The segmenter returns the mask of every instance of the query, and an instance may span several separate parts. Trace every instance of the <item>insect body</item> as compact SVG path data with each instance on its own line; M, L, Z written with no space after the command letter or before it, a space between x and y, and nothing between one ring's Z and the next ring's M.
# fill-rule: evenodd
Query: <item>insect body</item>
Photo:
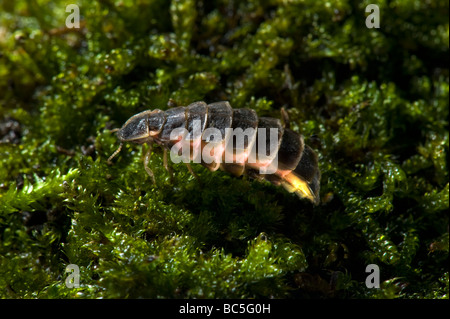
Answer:
M189 165L190 160L199 163L213 171L219 168L232 174L238 176L246 174L256 179L269 181L273 184L282 186L290 192L294 192L302 198L307 198L317 205L319 199L320 173L316 154L304 141L301 135L284 126L279 119L264 117L258 117L255 111L251 109L232 109L227 101L208 104L204 102L195 102L185 107L176 107L163 111L158 109L145 111L132 116L116 134L121 142L119 149L110 156L108 163L120 151L123 142L131 142L139 144L146 143L150 145L157 144L164 148L164 163L167 169L167 151L178 154L187 154L184 158L189 170L193 173ZM144 158L144 166L147 172L154 180L154 176L148 165L151 152L151 147Z

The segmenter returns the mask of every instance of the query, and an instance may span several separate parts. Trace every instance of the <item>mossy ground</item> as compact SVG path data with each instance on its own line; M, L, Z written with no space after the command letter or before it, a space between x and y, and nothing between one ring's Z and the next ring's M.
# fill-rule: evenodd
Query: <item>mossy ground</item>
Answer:
M0 0L0 297L5 298L326 298L448 298L449 283L448 256L449 246L448 219L449 189L448 179L449 1L379 1L381 28L367 29L365 7L372 1L174 1L156 0L86 1ZM153 186L142 165L143 149L127 144L111 167L105 161L119 145L108 129L120 127L128 117L143 110L155 108L167 109L169 98L181 106L200 99L209 102L228 99L234 108L251 107L263 116L279 117L280 108L284 106L290 114L291 124L318 153L322 173L321 204L316 207L272 185L232 177L222 172L211 173L199 165L193 166L201 181L194 179L183 165L173 165L173 181L163 167L161 154L156 152L150 161L158 184ZM66 5L74 3L80 7L81 27L76 30L65 29ZM75 264L81 268L80 288L70 289L65 286L65 266ZM367 264L380 266L381 289L368 289L365 284Z

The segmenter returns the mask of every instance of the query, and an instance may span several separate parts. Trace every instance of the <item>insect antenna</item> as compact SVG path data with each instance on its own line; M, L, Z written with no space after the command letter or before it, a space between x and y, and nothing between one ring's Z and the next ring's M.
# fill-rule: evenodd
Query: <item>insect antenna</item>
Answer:
M111 165L112 164L111 160L121 151L123 144L124 143L120 143L119 148L109 157L107 161L108 165Z

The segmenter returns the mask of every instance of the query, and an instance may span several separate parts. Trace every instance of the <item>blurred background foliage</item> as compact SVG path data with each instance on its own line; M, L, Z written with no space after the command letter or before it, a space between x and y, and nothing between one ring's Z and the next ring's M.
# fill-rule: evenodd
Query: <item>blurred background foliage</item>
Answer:
M367 1L251 0L247 1L85 0L0 0L0 297L9 298L448 298L448 229L449 186L448 181L449 1L378 0L381 21L379 30L365 27ZM169 100L181 106L200 99L209 102L228 100L234 108L250 107L263 116L279 117L281 106L288 111L293 129L305 136L306 142L318 152L322 174L321 203L317 208L280 188L219 172L211 173L199 165L193 166L201 181L194 179L183 165L172 165L174 179L163 169L161 152L154 153L150 165L156 174L157 186L152 185L140 161L145 150L128 144L110 167L105 160L119 145L109 129L121 126L131 115L150 108L167 109ZM80 288L70 289L65 286L65 266L76 263L81 270ZM368 289L365 284L367 264L380 266L381 289ZM68 4L80 6L80 29L70 29L65 26Z

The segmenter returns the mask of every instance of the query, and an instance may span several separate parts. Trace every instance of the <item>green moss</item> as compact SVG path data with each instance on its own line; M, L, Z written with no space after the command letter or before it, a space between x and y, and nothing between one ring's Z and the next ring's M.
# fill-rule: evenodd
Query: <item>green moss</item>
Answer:
M80 30L65 29L66 1L17 1L0 1L0 296L4 298L409 298L448 298L448 209L449 199L448 166L449 26L447 1L380 1L381 29L368 29L364 26L366 1L246 1L242 2L214 1L78 1L82 21ZM126 144L112 167L105 162L119 145L109 129L121 126L129 116L146 109L167 109L169 100L181 106L197 100L229 100L234 107L251 107L262 116L278 117L282 106L289 112L291 125L317 151L322 174L321 203L317 208L280 188L219 172L212 173L197 164L192 167L201 180L195 180L183 165L172 165L173 177L164 169L161 152L155 152L150 161L158 186L153 186L141 163L146 150ZM365 288L366 265L375 263L381 268L381 289ZM69 263L80 266L80 288L68 289L65 284L65 268Z

